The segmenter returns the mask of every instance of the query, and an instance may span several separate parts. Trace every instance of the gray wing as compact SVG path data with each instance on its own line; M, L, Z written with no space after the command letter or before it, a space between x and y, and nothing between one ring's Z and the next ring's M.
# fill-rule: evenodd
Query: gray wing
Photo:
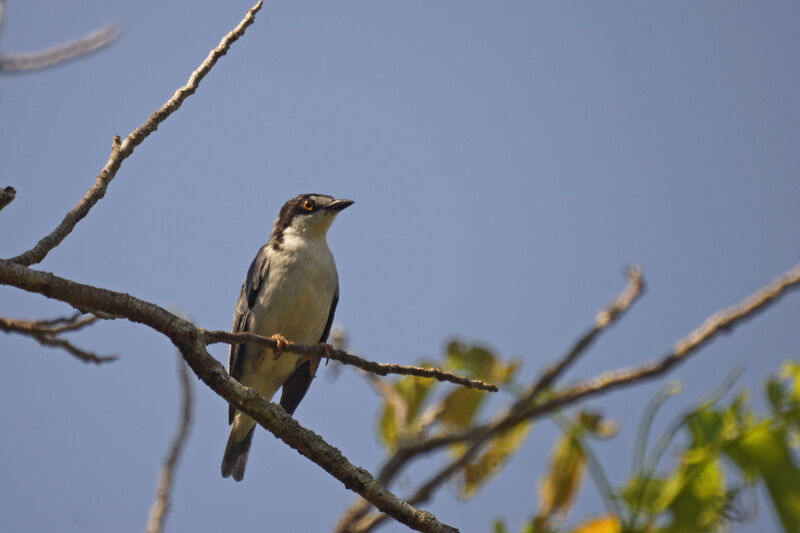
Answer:
M244 282L241 288L234 315L232 332L252 332L252 309L263 281L267 277L269 268L268 259L268 248L266 244L259 251L249 268ZM247 354L247 343L230 345L228 366L230 375L239 381ZM229 425L233 422L235 411L233 407L229 405Z
M310 370L310 362L306 361L298 367L284 384L282 390L280 404L289 414L293 414L302 399L310 386L313 377ZM324 331L319 342L326 342L329 336L339 297L339 290L337 286L331 305Z

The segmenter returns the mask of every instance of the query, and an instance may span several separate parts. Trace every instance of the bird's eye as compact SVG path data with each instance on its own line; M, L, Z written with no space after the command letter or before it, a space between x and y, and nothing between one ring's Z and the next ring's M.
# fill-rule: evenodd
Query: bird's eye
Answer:
M315 208L315 202L311 200L305 200L302 205L303 209L309 212L313 211Z

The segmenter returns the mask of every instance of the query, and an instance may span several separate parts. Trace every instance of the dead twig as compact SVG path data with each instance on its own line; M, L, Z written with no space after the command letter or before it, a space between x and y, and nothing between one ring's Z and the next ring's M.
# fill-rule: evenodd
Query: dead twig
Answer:
M610 304L597 314L594 325L578 339L569 351L553 365L549 367L519 401L520 406L527 404L565 372L580 356L588 350L599 335L613 325L636 300L642 293L645 284L643 279L641 266L634 266L629 269L627 273L628 284L621 294Z
M27 72L34 70L39 70L52 67L97 51L111 44L118 39L122 33L122 29L120 25L112 23L81 38L61 44L45 50L27 53L7 54L0 56L0 72L10 73Z
M150 510L148 525L146 531L148 533L159 533L162 529L169 509L171 489L176 467L187 441L191 424L193 399L192 394L192 388L188 366L180 355L177 360L182 393L182 400L181 415L177 431L171 444L170 450L160 471L155 500Z
M97 321L97 316L83 316L80 312L70 317L63 317L55 319L35 321L15 319L0 317L0 330L10 333L16 333L31 337L44 346L59 348L63 349L83 362L99 364L116 360L118 356L114 355L106 356L100 356L77 347L68 341L58 336L62 333L79 330Z

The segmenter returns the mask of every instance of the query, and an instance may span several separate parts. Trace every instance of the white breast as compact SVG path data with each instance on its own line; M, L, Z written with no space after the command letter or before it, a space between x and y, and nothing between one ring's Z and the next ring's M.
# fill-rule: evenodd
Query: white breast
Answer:
M338 284L338 279L334 259L324 239L303 240L296 238L285 238L282 251L270 254L268 279L258 296L260 305L256 305L255 325L256 333L269 336L277 333L281 334L291 341L306 344L318 343L325 327L333 298Z
M302 344L315 344L319 342L324 331L338 282L335 262L324 238L318 239L303 239L286 235L280 252L270 249L269 270L266 280L258 294L258 304L254 306L254 332L264 336L281 334L290 341ZM271 352L253 372L253 382L269 399L293 371L298 359L295 355L286 352L277 360L272 360Z

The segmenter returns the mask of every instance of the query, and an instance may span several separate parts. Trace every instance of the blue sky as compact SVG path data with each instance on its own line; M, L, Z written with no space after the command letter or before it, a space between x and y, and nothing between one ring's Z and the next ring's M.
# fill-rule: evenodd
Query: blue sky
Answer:
M353 349L375 361L407 363L438 354L452 336L491 345L504 356L521 356L526 381L561 352L624 285L623 270L632 263L643 265L649 291L626 318L566 377L568 381L658 357L715 310L736 303L798 262L800 223L800 55L800 6L795 2L544 3L522 2L268 2L248 32L202 83L199 91L125 162L105 198L39 268L177 309L208 329L229 328L241 280L283 202L299 192L320 192L356 200L331 229L329 240L339 268L341 291L337 322L347 328ZM0 515L6 531L134 531L144 529L159 467L178 419L178 393L174 349L166 339L144 328L117 321L72 336L81 346L123 357L114 364L91 368L21 336L1 336L4 370L0 376ZM113 134L126 135L167 99L250 7L249 2L8 2L1 49L8 53L41 49L84 34L116 19L127 31L109 50L54 70L0 78L0 186L14 185L18 198L0 214L0 257L18 254L52 229L87 190L107 159ZM178 476L168 528L174 530L324 531L331 528L354 494L263 430L257 434L244 483L220 479L219 464L227 433L225 403L196 382L195 424ZM793 294L762 316L715 343L669 377L683 381L686 391L669 403L657 426L720 382L738 361L747 364L742 380L760 406L762 378L799 353L800 296ZM295 416L362 466L374 471L382 455L374 435L379 400L365 381L347 367L334 380L325 367ZM557 430L543 420L506 471L474 500L464 503L447 487L426 508L465 531L488 531L493 517L504 516L513 528L536 509L536 485ZM597 450L616 483L627 476L638 415L659 384L618 391L590 403L621 423L622 435ZM19 318L69 314L69 307L0 286L0 314ZM406 495L441 458L437 456L406 474L394 490ZM573 518L603 511L600 499L589 485ZM771 511L762 504L758 520L737 531L772 529ZM225 360L226 347L216 346L213 355Z

